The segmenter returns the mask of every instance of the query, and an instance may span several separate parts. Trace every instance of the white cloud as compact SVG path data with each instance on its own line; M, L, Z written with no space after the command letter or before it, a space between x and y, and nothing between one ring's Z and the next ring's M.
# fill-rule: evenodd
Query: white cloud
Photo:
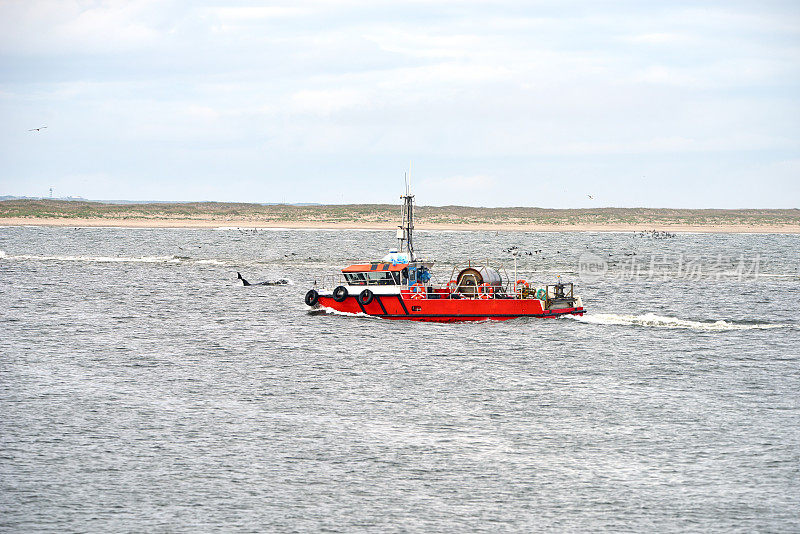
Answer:
M640 71L633 76L633 80L641 83L656 84L691 87L700 85L700 79L685 69L671 67L663 65L651 65Z
M381 49L406 55L423 58L464 59L475 57L472 53L485 44L485 39L478 35L462 34L438 34L424 33L417 31L404 31L384 27L380 33L368 33L364 37L368 40L376 43Z
M634 82L691 88L725 88L757 86L772 86L789 80L796 79L799 71L795 63L787 59L765 57L761 58L748 58L721 59L702 65L679 66L663 65L650 65L635 73L632 78Z
M291 182L308 179L300 169L306 162L339 157L376 169L418 157L431 166L419 175L440 176L419 184L447 196L447 191L509 188L513 176L525 176L532 160L557 159L565 167L582 158L607 157L622 168L631 157L706 156L717 162L719 151L738 155L798 150L800 106L793 97L800 82L799 9L775 5L725 6L703 1L698 9L646 4L617 7L581 1L566 8L555 2L418 2L389 4L366 1L304 0L200 7L182 0L163 2L40 1L0 2L0 45L5 61L0 89L0 109L5 120L27 124L34 117L53 117L52 143L68 123L71 136L87 146L102 145L111 162L124 162L131 145L156 147L137 160L140 176L158 175L178 157L199 162L193 172L210 174L217 152L229 162L234 151L243 177L282 168ZM35 154L5 150L0 155L5 167L34 168ZM473 169L469 162L482 158L493 164ZM92 159L64 149L81 165ZM618 178L609 170L610 185Z
M226 6L224 7L215 7L201 8L204 15L218 18L227 21L250 21L262 19L270 19L288 17L293 17L306 15L312 12L309 8L293 6Z
M78 52L104 54L132 50L154 45L162 33L158 26L163 22L164 14L158 10L158 4L150 0L134 0L127 2L102 2L54 1L10 2L0 6L0 47L7 52L65 54Z
M368 101L364 93L354 89L329 89L325 90L306 90L300 91L290 96L291 108L301 113L309 113L314 114L327 115L354 107L362 106Z
M664 45L684 45L693 42L693 38L685 34L664 32L665 33L654 33L625 36L619 39L625 42Z

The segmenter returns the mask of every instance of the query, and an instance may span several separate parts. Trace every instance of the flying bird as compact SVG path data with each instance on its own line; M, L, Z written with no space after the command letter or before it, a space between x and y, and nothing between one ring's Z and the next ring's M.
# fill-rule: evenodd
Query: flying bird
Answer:
M41 127L27 130L30 131L40 131L47 128L47 126L43 126Z
M589 199L593 199L592 200L595 198L591 195L587 195Z

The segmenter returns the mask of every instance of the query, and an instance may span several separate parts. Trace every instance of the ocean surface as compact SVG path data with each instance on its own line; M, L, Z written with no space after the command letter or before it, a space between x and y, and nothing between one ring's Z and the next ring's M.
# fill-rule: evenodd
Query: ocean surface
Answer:
M799 532L800 520L800 236L679 234L674 237L618 233L417 232L417 251L436 260L435 280L446 283L455 264L498 259L509 277L515 277L512 250L518 251L516 276L533 282L574 281L588 311L586 317L455 324L420 323L309 312L302 299L310 284L357 260L380 258L394 244L393 232L211 229L144 229L5 227L0 230L0 527L3 532L621 532ZM287 277L292 285L242 287L235 272L254 282Z

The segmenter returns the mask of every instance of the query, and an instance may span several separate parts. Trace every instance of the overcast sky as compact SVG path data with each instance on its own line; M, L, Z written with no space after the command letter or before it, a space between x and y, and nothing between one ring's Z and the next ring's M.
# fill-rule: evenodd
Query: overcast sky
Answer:
M800 1L450 1L446 0L387 2L369 0L214 3L179 1L0 1L0 194L43 196L81 196L93 199L247 201L254 202L395 203L403 189L403 174L410 165L417 203L499 206L800 207Z

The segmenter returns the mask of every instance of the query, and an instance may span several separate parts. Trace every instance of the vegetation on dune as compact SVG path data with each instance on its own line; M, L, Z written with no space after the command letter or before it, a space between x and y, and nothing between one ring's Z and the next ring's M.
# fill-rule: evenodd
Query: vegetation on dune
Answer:
M270 205L211 202L116 204L81 201L19 199L0 201L0 218L39 218L156 220L160 219L189 220L314 223L380 223L393 224L400 218L400 208L394 205ZM588 225L648 225L655 226L684 225L708 226L721 225L769 225L773 226L800 225L800 209L681 209L625 208L559 209L527 207L493 208L454 206L419 206L416 212L418 224Z

